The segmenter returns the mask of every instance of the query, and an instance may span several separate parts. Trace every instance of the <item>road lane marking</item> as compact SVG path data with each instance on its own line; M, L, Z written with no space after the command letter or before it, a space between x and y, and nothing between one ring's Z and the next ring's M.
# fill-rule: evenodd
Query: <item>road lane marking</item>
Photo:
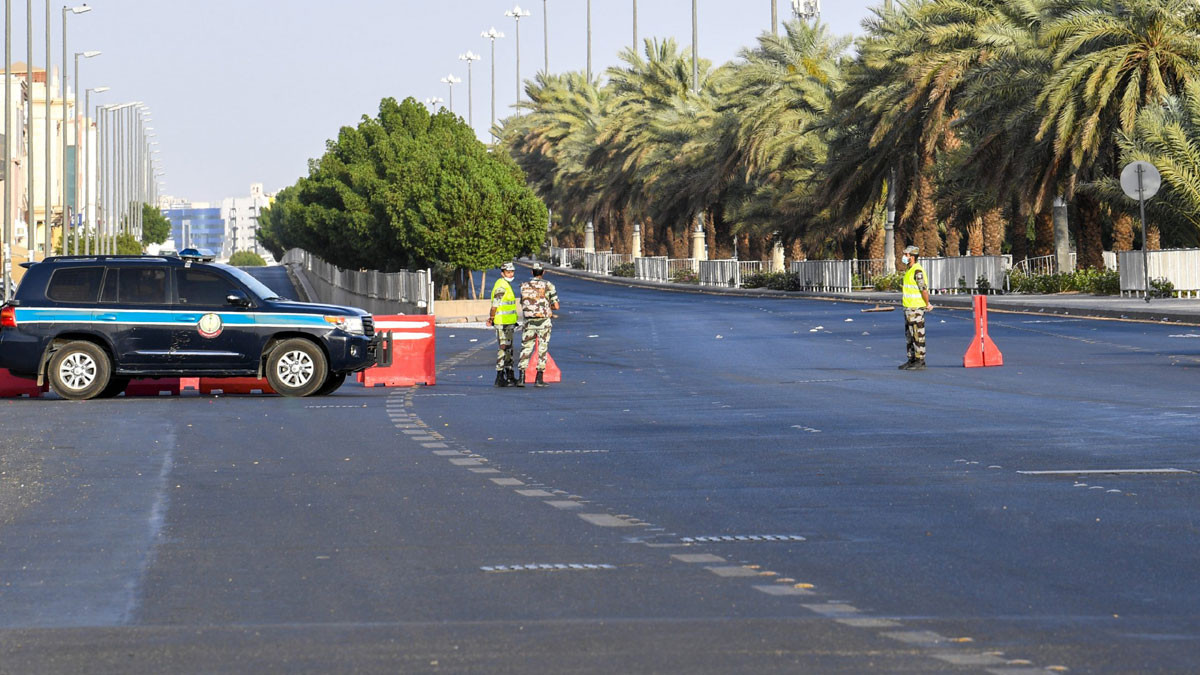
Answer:
M679 540L686 543L727 543L750 542L803 542L808 540L803 536L797 535L719 535L715 536L684 537Z
M516 490L515 492L520 495L527 497L554 497L553 493L539 489L532 489L528 490Z
M481 474L492 474L501 473L498 469L490 468L470 468L468 470L474 473Z
M491 481L497 485L502 486L510 486L525 485L524 482L514 478L492 478Z
M724 558L713 554L672 554L671 558L681 562L690 564L709 563L719 563L726 562Z
M816 594L812 591L783 585L756 585L752 588L768 595L777 596L811 596Z
M1122 469L1100 470L1059 470L1037 471L1016 471L1021 475L1044 476L1068 476L1093 475L1197 475L1194 471L1171 468L1161 469Z
M593 525L604 527L631 527L635 526L634 524L616 517L610 514L584 513L577 515L584 520Z
M532 563L528 564L480 566L481 570L487 573L504 573L533 571L538 572L613 570L618 569L615 565L604 563Z
M742 566L708 566L704 568L719 577L755 577L759 576L759 571Z
M449 447L446 443L440 442L427 442L420 444L426 448L447 448Z
M581 508L584 506L580 502L565 500L553 500L547 501L545 503L555 508L562 509L572 509Z
M478 466L483 464L483 462L479 460L470 458L457 458L455 459L449 459L450 463L457 466Z

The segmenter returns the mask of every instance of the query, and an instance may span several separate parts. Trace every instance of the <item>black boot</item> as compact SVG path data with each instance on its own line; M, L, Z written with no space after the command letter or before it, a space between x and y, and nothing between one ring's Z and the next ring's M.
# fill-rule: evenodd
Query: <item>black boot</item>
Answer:
M525 371L522 369L516 369L516 377L515 386L523 388L526 386L525 377Z
M517 380L513 368L508 368L506 371L506 375L508 383L508 386L516 386Z
M539 370L536 374L535 386L540 388L549 386L545 382L543 378L544 372Z
M899 366L898 369L903 370L910 370L916 361L916 360L910 357L907 361Z
M496 387L508 387L508 381L504 371L497 371L496 378L494 385Z
M924 359L916 359L913 363L907 370L922 370L926 369L926 364Z

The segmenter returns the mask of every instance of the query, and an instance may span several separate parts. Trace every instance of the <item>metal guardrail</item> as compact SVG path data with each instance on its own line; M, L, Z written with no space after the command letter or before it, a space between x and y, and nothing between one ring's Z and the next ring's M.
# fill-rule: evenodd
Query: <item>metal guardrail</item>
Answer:
M285 265L297 265L304 269L309 278L320 282L322 301L337 304L346 304L361 307L373 312L390 311L395 308L387 308L387 303L400 303L410 305L416 310L433 314L434 290L431 270L408 272L385 273L376 271L358 271L339 268L302 249L291 249L285 254L281 263Z
M698 262L699 285L704 286L715 286L736 288L740 286L740 273L738 260L707 260Z
M669 280L668 269L668 258L665 256L656 256L652 257L643 257L634 259L635 273L635 278L639 280L661 282L665 282Z
M679 273L683 271L689 271L694 273L698 273L698 260L693 258L686 258L684 259L668 259L668 281L674 278Z
M1007 280L1005 259L1001 256L961 256L957 257L925 258L919 260L929 276L927 282L932 293L958 293L965 286L967 292L976 293L980 277L985 278L992 291L997 292L1003 290Z
M801 288L805 290L851 292L853 275L853 261L847 260L821 260L819 261L795 261L791 263L790 271L797 276Z
M1147 252L1150 280L1164 279L1170 282L1181 297L1196 297L1200 292L1200 249L1173 249ZM1142 251L1124 251L1119 254L1120 289L1123 296L1136 297L1144 297L1147 293L1145 268Z

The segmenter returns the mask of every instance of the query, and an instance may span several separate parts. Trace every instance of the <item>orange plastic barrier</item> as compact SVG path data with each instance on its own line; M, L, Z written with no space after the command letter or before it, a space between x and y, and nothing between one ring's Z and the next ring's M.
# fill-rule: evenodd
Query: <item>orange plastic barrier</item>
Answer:
M376 333L390 333L390 345L386 343L384 348L391 350L390 364L372 367L358 374L358 381L368 387L381 386L389 387L410 386L421 384L431 386L436 384L436 332L435 317L427 315L378 315L374 317ZM389 363L385 356L382 363Z
M1003 355L988 335L987 314L987 300L985 295L975 295L974 300L974 312L975 334L969 347L964 355L964 368L1003 366Z
M219 393L227 395L240 394L275 394L266 378L261 379L250 377L241 378L199 378L198 387L200 393L204 395Z
M26 379L11 375L9 371L5 369L0 369L0 398L7 398L26 397L33 398L40 397L43 389L38 386L35 380Z
M556 383L561 382L561 371L548 351L547 352L547 366L542 377L545 383ZM540 338L535 338L534 349L530 359L529 367L525 373L525 380L526 384L533 384L536 380L536 371L537 355L539 346Z

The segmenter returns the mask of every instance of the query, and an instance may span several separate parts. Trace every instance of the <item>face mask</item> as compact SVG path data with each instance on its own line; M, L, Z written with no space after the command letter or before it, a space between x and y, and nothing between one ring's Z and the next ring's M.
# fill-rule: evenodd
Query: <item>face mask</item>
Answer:
M905 264L909 264L910 261L908 256L906 256L908 255L902 256L902 263Z

